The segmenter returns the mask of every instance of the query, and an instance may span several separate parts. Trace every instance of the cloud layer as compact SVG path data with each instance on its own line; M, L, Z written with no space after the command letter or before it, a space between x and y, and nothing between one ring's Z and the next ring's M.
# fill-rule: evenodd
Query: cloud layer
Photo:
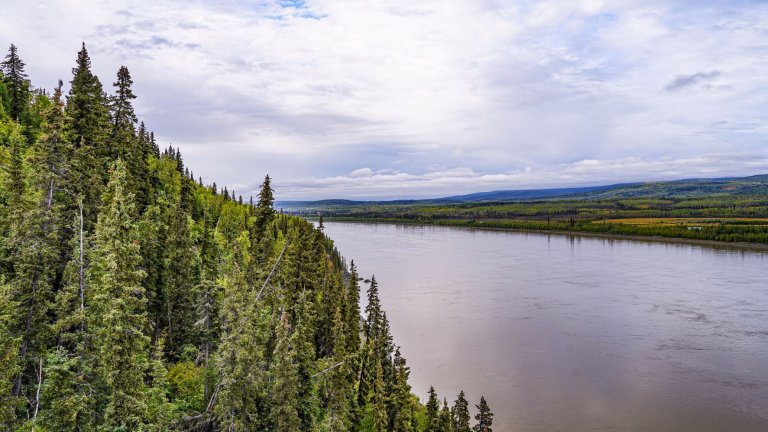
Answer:
M611 182L760 173L768 166L766 135L768 43L768 5L760 1L565 0L508 2L491 0L421 1L390 0L244 1L89 1L67 2L8 0L0 17L0 44L17 43L35 85L52 88L58 78L67 79L81 40L87 42L95 69L107 87L121 63L129 67L136 83L137 111L164 144L178 145L195 173L250 195L267 171L274 177L279 199L422 197L488 190L595 184Z

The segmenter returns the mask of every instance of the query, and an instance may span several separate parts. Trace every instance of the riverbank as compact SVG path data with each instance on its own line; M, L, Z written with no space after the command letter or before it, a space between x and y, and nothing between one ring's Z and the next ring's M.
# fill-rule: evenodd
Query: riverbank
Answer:
M768 252L768 243L750 242L725 241L680 237L652 235L643 235L575 230L530 228L495 226L494 224L481 221L472 223L468 221L425 221L398 219L378 218L325 217L326 221L361 223L376 223L421 226L430 226L451 227L469 229L557 235L564 236L596 238L619 240L664 243L695 245L726 249L749 250L763 252Z

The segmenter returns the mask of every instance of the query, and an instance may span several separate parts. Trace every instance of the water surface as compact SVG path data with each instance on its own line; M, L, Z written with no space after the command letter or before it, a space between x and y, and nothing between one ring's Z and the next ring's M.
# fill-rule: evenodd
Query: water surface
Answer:
M354 259L363 277L375 273L394 336L410 366L413 391L424 399L430 383L451 402L462 388L473 405L484 393L495 414L494 431L768 431L768 253L689 245L437 227L326 222L326 231L349 261Z

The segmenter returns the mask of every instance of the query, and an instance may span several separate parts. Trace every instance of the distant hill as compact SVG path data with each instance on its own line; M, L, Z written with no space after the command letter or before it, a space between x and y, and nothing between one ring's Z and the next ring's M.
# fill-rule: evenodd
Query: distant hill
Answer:
M503 190L487 192L483 192L437 199L432 201L443 202L456 202L460 203L465 202L502 201L513 201L537 199L561 197L578 194L586 194L596 192L609 190L622 187L624 185L610 185L608 186L565 188L544 189L522 190Z
M506 202L567 199L573 200L623 199L647 197L648 198L690 198L723 195L768 195L768 174L745 177L702 179L689 179L673 181L661 181L607 185L603 186L521 190L502 190L431 199L413 200L361 201L334 199L314 201L277 201L274 206L288 210L316 210L377 205L393 206L430 205L490 202Z
M604 189L568 196L572 199L614 199L646 197L651 198L690 198L723 195L743 195L748 196L768 194L768 175L758 175L749 177L733 178L699 179L688 179L675 181L638 183L608 187Z

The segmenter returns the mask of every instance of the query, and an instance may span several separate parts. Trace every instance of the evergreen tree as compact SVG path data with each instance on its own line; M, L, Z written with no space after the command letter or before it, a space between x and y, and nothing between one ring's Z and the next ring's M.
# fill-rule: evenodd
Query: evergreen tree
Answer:
M221 429L236 431L248 431L258 429L266 414L260 409L262 394L266 389L261 346L265 340L260 338L255 317L257 307L253 292L247 284L245 275L250 259L248 252L249 244L247 236L241 235L233 245L234 250L227 259L226 268L220 282L223 288L219 317L221 328L221 335L217 358L217 366L220 376L218 387L218 396L215 401L214 414Z
M264 179L258 197L258 202L257 204L255 225L257 236L260 238L265 231L267 226L274 216L274 210L273 206L274 200L270 177L267 175Z
M125 193L127 171L123 162L118 160L111 170L111 176L102 198L104 209L99 215L95 230L91 263L88 275L93 294L92 306L97 346L99 350L99 366L98 375L107 391L107 404L104 416L104 423L107 427L134 430L143 426L147 408L144 396L146 392L145 375L149 368L147 351L150 338L144 333L148 328L145 291L141 283L146 273L140 269L141 260L132 195Z
M390 430L396 432L412 432L413 416L413 411L411 393L411 388L408 382L410 370L406 364L406 360L401 355L399 347L395 351L393 360L394 374L388 386L388 411Z
M336 432L348 431L351 427L351 405L354 400L354 394L350 382L354 382L353 359L347 353L347 345L345 339L344 324L340 308L337 308L334 318L334 323L332 331L332 337L334 341L333 364L325 377L324 396L327 401L327 411L325 429L329 431Z
M64 136L64 103L62 99L62 82L60 79L54 91L53 104L46 114L46 122L39 140L32 149L31 163L38 168L34 177L36 188L42 192L41 203L44 210L53 216L52 212L60 212L59 208L53 208L60 200L56 195L64 183L64 177L68 170L68 157L71 149ZM50 220L46 222L46 229L53 229L56 221Z
M15 411L20 405L21 400L12 394L12 382L20 371L18 359L18 351L21 340L14 332L15 325L14 321L20 307L14 300L10 285L5 283L0 276L0 426L5 430L13 430L12 426L15 421Z
M367 299L368 301L365 309L366 317L366 324L365 331L367 339L374 339L380 334L382 322L382 309L378 294L378 285L374 274L370 281L369 287L367 291Z
M88 244L86 239L77 235L72 237L70 244L72 258L65 267L62 284L63 288L57 293L55 302L58 318L54 325L58 340L58 346L46 356L45 369L45 379L42 391L42 412L43 424L51 430L89 430L94 418L92 399L89 396L93 389L93 366L96 358L93 345L92 334L88 331L85 304L86 282L84 275L84 259ZM79 216L74 219L72 231L82 235L82 220Z
M488 405L484 396L481 396L480 403L476 407L478 411L474 418L477 422L473 428L474 432L492 432L493 414L490 409L489 405Z
M168 381L167 379L168 371L163 361L164 342L161 337L155 345L152 357L150 361L149 373L150 383L146 390L145 398L147 405L146 430L159 432L168 430L172 420L174 407L168 400Z
M430 386L428 400L426 404L426 410L425 415L426 423L425 432L439 432L439 418L440 410L439 401L435 390L433 386Z
M13 85L29 86L14 47L0 71L0 342L0 430L147 431L186 430L217 431L415 431L420 405L410 391L408 366L393 341L386 313L381 306L375 277L370 285L362 332L357 269L352 262L350 269L320 227L299 218L275 213L271 179L266 176L257 203L244 204L234 191L196 184L177 147L167 147L161 156L154 134L134 116L131 77L126 67L120 67L113 96L107 97L90 69L90 59L84 45L78 56L66 105L59 84L51 95L37 90L10 119ZM427 406L427 431L445 430L437 396L432 388ZM483 400L481 427L490 430L490 410Z
M471 432L470 425L470 416L467 401L463 390L461 390L452 408L453 424L453 432Z
M180 208L176 208L175 216L171 219L166 246L169 254L165 261L163 277L165 281L166 294L165 299L166 329L168 336L167 350L175 359L180 354L184 346L193 342L193 330L196 319L196 297L194 273L189 270L194 266L195 256L186 213Z
M383 432L387 431L388 419L386 408L386 396L382 364L377 362L375 366L373 384L369 398L369 402L372 407L373 415L373 432Z
M116 89L115 95L111 97L109 102L111 126L111 153L110 155L113 159L120 158L125 161L140 155L135 153L139 146L134 144L134 139L136 135L135 127L138 120L133 109L132 100L136 98L132 91L131 87L133 83L129 71L126 66L121 66L117 74L117 81L113 84ZM129 173L135 175L135 171L130 170L129 166Z
M360 294L359 289L357 269L353 260L350 265L349 281L347 285L345 307L345 338L347 346L346 350L349 352L354 352L359 350L361 345L360 332L360 313L359 298Z
M297 353L299 396L301 402L299 406L299 415L301 422L301 431L315 430L319 407L316 384L312 376L314 371L316 358L315 333L316 323L315 319L316 313L316 298L310 290L303 290L294 304L295 322L295 345Z
M92 426L91 422L93 414L90 410L88 394L85 380L86 376L83 372L85 360L70 354L64 347L57 347L48 354L46 358L44 372L45 378L43 382L41 399L42 403L41 422L44 427L50 430L68 430L77 431L90 430Z
M137 135L136 126L138 120L134 111L132 100L136 98L132 91L133 80L127 67L121 66L117 74L117 79L114 85L115 93L109 100L111 130L108 149L110 159L119 158L123 160L129 172L128 182L128 190L134 194L137 208L141 211L148 205L149 182L149 169L148 162L149 152L143 136L144 131Z
M109 130L108 111L101 81L91 72L91 61L84 44L78 54L77 63L73 71L73 77L65 110L66 116L65 128L67 136L73 147L73 153L71 159L71 171L68 188L74 195L83 197L86 230L90 231L95 221L102 189L108 177L109 153L106 140Z
M451 412L448 405L447 401L444 397L443 406L440 412L438 420L439 425L437 430L440 432L453 432L453 424Z
M380 302L378 295L378 287L375 276L372 276L367 292L368 303L365 309L366 314L365 333L365 344L370 349L364 349L364 356L362 360L360 378L359 393L361 396L370 392L376 364L382 362L386 356L383 348L385 335L382 334L383 320L383 315Z
M18 132L18 128L14 128L10 137L11 143L11 157L9 173L11 192L10 199L9 230L7 243L10 247L9 254L12 271L10 282L16 296L15 300L22 308L17 316L17 334L21 334L21 345L19 349L19 359L21 363L21 370L14 381L13 395L17 397L24 395L30 403L29 408L34 409L39 402L36 390L38 384L39 364L51 337L49 312L53 295L51 283L53 266L55 255L55 244L52 226L53 221L49 210L48 201L41 196L42 191L36 188L33 179L34 173L28 166L22 152L24 139Z
M291 346L292 339L287 314L282 313L277 329L275 350L273 357L275 362L271 370L272 375L270 397L272 404L270 415L272 430L279 432L299 432L301 423L298 412L299 406L298 369L295 348Z
M9 51L4 60L0 65L0 70L3 74L2 78L8 89L10 94L10 115L12 119L19 121L20 117L26 109L30 97L28 80L25 71L25 63L19 58L17 48L14 44L10 44Z

